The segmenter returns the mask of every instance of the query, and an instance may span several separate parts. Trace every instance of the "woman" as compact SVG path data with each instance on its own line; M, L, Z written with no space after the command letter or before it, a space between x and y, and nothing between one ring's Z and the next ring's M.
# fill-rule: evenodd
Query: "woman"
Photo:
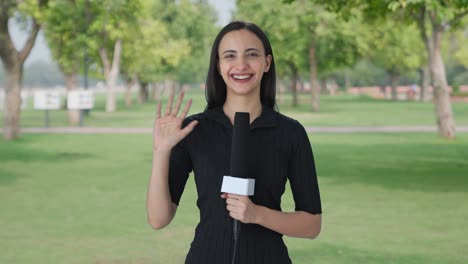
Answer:
M236 256L238 263L291 263L282 235L306 238L315 238L321 230L321 204L313 156L306 132L298 122L275 111L275 67L273 53L267 37L256 25L234 20L220 31L213 44L206 84L207 107L204 112L185 118L191 105L190 99L180 115L178 115L183 96L182 93L173 109L171 97L162 116L159 103L154 129L154 148L153 167L148 190L147 203L148 221L153 228L159 229L169 224L174 216L189 174L193 170L198 194L197 206L200 210L200 219L185 263L231 263L234 245L232 230L232 219L236 219L243 223ZM255 194L250 197L232 194L220 194L223 175L229 175L229 157L235 112L250 112L250 136L249 177L255 179ZM287 179L289 180L295 203L295 212L281 212L280 203Z

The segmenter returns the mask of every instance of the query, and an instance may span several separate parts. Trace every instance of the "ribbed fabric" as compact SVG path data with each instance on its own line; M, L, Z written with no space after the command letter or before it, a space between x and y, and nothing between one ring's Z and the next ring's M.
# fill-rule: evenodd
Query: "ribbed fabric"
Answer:
M200 221L195 230L195 234L185 263L190 264L231 264L233 246L232 221L226 209L226 202L219 196L223 177L230 174L230 153L233 127L220 107L186 118L184 126L194 119L200 122L189 135L172 149L169 172L169 185L172 201L178 205L190 172L193 171L198 195L197 205L200 210ZM304 211L314 214L321 214L321 205L314 160L311 147L305 130L300 123L264 106L260 117L251 124L251 142L249 142L248 177L256 179L254 196L250 197L253 203L277 210L281 210L281 197L285 190L285 183L289 180L297 211ZM248 264L286 264L291 262L281 234L254 224L242 224L240 237L238 242L237 263Z

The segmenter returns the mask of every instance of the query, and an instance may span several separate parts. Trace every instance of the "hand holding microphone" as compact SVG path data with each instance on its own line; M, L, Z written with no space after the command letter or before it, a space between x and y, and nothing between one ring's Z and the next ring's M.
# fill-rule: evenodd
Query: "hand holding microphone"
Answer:
M256 223L258 222L257 217L258 219L257 210L257 205L252 202L248 196L242 195L223 193L220 198L226 199L227 209L229 211L229 215L233 218L245 224Z

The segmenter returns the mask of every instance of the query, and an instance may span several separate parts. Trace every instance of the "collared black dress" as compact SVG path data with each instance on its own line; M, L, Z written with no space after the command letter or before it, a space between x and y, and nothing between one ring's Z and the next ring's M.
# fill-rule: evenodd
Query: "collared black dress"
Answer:
M184 126L194 119L200 122L191 133L174 147L171 153L169 172L169 185L172 201L178 205L190 172L193 171L198 195L197 205L200 210L200 221L195 231L195 235L185 263L192 264L226 264L231 263L233 247L232 220L227 212L225 200L220 197L220 193L223 176L230 173L230 153L233 127L220 106L186 118ZM313 155L306 131L300 123L279 113L264 105L261 115L250 126L249 160L248 177L255 179L255 195L250 197L254 203L276 210L281 210L281 197L285 190L286 181L289 180L295 203L295 210L308 212L314 214L321 214L321 203ZM237 263L248 264L286 264L291 262L281 234L255 224L242 224L236 257Z

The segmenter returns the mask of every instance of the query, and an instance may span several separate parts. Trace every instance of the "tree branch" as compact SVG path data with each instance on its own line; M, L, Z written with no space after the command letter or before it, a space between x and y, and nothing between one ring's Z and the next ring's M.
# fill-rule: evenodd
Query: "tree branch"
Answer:
M425 20L426 14L426 8L423 6L421 6L421 9L418 15L417 16L417 24L420 31L421 37L423 40L425 45L427 45L429 37L428 36L426 30Z
M8 23L9 17L9 12L11 7L12 9L13 4L7 1L0 3L0 57L5 65L12 65L13 63L14 56L16 56L17 52L15 48L9 33Z
M107 78L107 76L110 70L110 64L109 59L107 55L106 49L104 47L100 47L102 48L99 48L99 54L103 63L104 69L104 73Z
M445 31L452 25L460 20L466 15L468 15L468 10L464 10L466 11L459 13L455 15L455 17L450 20L446 22L441 25L443 31Z
M39 31L41 26L40 25L36 20L37 19L33 19L33 27L23 48L19 52L18 57L21 64L23 64L26 59L31 51L33 47Z

